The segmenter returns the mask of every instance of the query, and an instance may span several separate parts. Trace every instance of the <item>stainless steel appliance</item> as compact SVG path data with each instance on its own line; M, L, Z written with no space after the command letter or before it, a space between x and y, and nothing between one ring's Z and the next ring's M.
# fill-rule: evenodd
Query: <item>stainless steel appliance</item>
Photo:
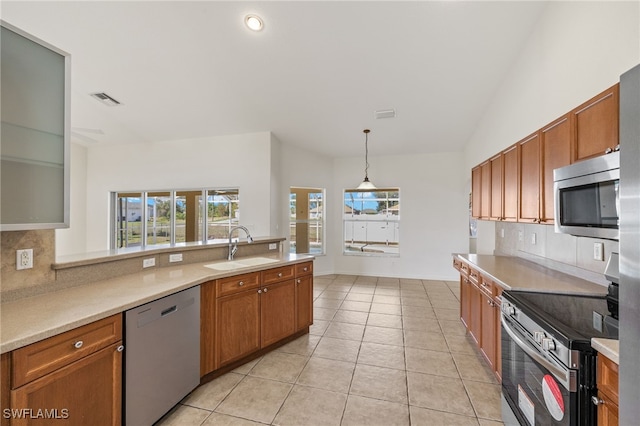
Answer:
M619 209L620 152L616 151L609 154L576 163L554 170L555 215L554 219L556 232L582 236L619 240Z
M622 149L620 187L621 204L620 235L620 349L619 359L620 363L620 390L619 419L621 425L637 424L640 417L640 385L640 363L637 358L640 351L640 310L640 240L640 90L640 64L622 75L620 79L620 144Z
M593 296L505 291L502 296L501 316L502 330L502 372L503 420L506 425L596 425L596 408L590 400L596 393L596 352L591 348L590 337L611 337L602 319L607 310L606 294L604 287L601 295Z
M144 426L153 424L199 384L200 360L200 288L197 286L127 311L125 315L125 407L125 424L129 426Z

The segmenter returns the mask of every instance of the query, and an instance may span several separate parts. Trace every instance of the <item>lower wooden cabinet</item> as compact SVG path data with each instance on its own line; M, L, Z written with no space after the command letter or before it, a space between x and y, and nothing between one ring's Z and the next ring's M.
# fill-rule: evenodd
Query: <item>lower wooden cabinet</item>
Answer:
M259 289L252 289L233 294L216 299L215 318L216 329L215 338L216 368L242 358L251 353L260 349L260 298Z
M598 421L598 425L611 426L617 426L619 423L618 417L619 405L619 369L618 365L608 358L598 353L597 362L597 376L596 380L598 389L598 407L597 411Z
M296 312L295 299L296 287L294 279L263 287L260 297L260 337L261 347L266 347L293 334L296 326L295 319Z
M302 330L312 325L313 321L313 275L307 275L296 279L296 289L295 293L296 303L296 331Z
M10 408L9 415L3 410L3 425L46 425L50 424L79 425L97 424L106 425L120 425L122 418L122 357L123 353L122 338L122 316L118 314L16 350L2 356L3 394L9 390L10 398L3 397L3 409L9 402Z
M500 300L502 288L483 276L479 272L463 262L459 264L454 263L454 267L460 271L460 308L461 320L497 378L501 380L501 349Z

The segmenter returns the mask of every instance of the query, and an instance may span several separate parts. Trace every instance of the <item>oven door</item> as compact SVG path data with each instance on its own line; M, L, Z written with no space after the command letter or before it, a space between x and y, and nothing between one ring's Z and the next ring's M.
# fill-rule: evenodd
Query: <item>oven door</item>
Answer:
M549 360L542 355L536 347L529 343L517 324L505 318L503 313L502 318L502 394L521 425L576 425L578 421L578 397L576 379L576 371L567 369L560 364Z

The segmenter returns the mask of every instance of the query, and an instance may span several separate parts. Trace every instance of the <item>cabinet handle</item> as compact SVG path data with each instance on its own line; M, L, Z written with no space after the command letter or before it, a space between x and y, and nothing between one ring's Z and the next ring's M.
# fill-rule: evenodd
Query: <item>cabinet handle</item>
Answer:
M603 406L605 403L605 401L601 399L596 396L592 396L591 399L592 403L597 406L602 404Z
M605 150L605 154L609 154L613 152L613 149L610 147L609 147Z
M74 346L76 349L80 349L83 345L83 341L79 340L80 341L75 342Z
M282 277L284 275L281 273L282 272L278 273L278 277Z
M301 282L301 281L299 278L297 281L297 284L300 284Z
M262 292L262 290L260 289L256 292L259 294L263 293Z
M117 347L117 352L123 352L124 348L124 347L125 346L121 345Z
M264 288L263 291L265 293L269 290L266 288Z
M238 286L243 286L244 284L244 282L243 281L239 281L238 284Z
M309 268L305 267L303 269L304 272L308 271L308 269Z

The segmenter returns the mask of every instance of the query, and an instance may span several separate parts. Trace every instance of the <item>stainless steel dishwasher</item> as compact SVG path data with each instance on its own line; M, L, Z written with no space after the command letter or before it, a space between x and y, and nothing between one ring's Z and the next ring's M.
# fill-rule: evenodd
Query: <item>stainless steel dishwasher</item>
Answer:
M126 311L125 324L125 425L130 426L150 426L159 419L199 384L200 352L200 287L197 286Z

